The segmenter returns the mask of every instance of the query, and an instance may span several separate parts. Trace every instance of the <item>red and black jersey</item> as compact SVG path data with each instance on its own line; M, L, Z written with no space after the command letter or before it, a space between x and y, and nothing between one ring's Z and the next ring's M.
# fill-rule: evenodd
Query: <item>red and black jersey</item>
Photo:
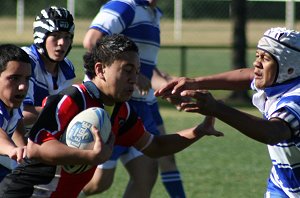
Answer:
M72 118L83 110L92 107L104 107L101 98L101 91L91 82L89 81L79 85L74 85L58 94L47 97L43 102L44 107L42 112L36 123L31 130L30 135L31 140L40 144L52 139L60 139ZM111 115L112 131L115 136L115 144L126 146L133 146L145 132L145 130L141 120L127 102L120 103L116 103ZM60 178L56 186L56 190L51 194L50 198L67 197L76 197L84 186L89 182L92 177L96 167L96 166L87 171L79 174L70 174L61 169Z
M36 123L33 127L30 133L30 139L35 142L40 144L52 139L57 139L59 140L73 117L85 109L92 107L99 107L104 108L101 98L101 92L91 81L78 85L74 85L55 95L48 96L43 103L44 107ZM123 146L131 146L135 144L143 134L145 130L141 120L127 102L120 103L117 103L114 108L111 116L112 130L115 136L115 144Z
M101 91L90 81L79 85L75 85L55 95L50 96L42 102L44 107L36 123L32 128L30 132L29 138L33 141L40 144L49 140L60 139L72 118L84 109L91 107L104 107L101 98ZM22 194L22 197L31 197L35 185L52 185L48 192L51 198L59 198L63 197L76 198L81 190L90 180L93 176L96 166L82 173L76 174L70 174L61 169L58 180L52 179L55 178L56 166L43 164L34 160L26 159L24 163L20 164L14 171L5 177L0 184L0 195L18 195ZM127 102L117 103L114 108L111 115L112 131L115 135L115 144L126 146L132 146L143 136L145 130L141 120ZM43 186L47 188L50 186Z

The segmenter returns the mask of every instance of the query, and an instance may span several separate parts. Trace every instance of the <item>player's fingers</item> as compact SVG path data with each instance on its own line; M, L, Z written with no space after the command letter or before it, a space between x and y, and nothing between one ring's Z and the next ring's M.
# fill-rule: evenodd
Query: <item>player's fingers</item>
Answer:
M195 108L199 108L199 105L195 102L187 102L189 103L185 102L183 104L182 102L180 106L182 109Z
M97 127L93 125L91 128L91 132L93 133L95 140L95 142L102 142L101 135L100 137L100 132Z
M17 163L21 163L23 159L23 148L22 147L18 147L17 149L16 147L16 159Z
M27 152L27 146L24 146L23 149L24 149L23 152L23 160L26 156Z
M187 97L191 97L198 100L199 99L203 98L204 96L209 94L210 93L206 90L185 90L181 92L180 95L183 96Z
M215 117L211 116L205 116L205 118L203 122L204 127L213 127L215 123Z
M155 96L171 95L171 93L173 89L173 88L177 83L177 79L176 81L172 81L167 84L167 85L160 89L154 92Z
M182 92L183 90L184 92L184 81L180 81L173 87L172 94L178 94Z
M214 137L215 136L220 137L224 136L224 133L223 133L219 131L215 131Z
M199 113L199 107L181 107L181 110L187 112L195 113Z

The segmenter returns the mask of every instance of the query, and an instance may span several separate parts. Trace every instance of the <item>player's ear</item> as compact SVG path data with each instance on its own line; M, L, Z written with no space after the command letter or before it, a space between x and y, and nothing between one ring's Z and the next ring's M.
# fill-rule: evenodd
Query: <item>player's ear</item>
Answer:
M106 65L102 64L102 62L96 62L94 67L96 76L99 76L100 78L104 78L104 73L105 69L104 71L105 66Z

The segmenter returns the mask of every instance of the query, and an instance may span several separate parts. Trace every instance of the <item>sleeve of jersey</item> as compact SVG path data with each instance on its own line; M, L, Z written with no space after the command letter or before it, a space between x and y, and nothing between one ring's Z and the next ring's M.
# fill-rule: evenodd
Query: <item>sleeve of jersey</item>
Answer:
M26 105L34 105L34 84L33 80L35 80L31 77L29 81L29 85L26 97L25 98L23 101L23 104Z
M30 58L30 62L32 67L32 76L29 81L29 84L27 94L24 100L23 99L23 104L28 105L34 105L34 84L36 83L34 75L34 69L36 66L36 62L38 62L38 61L33 53L30 49L29 47L22 47L23 50L28 54Z
M294 103L290 103L280 108L273 113L272 114L269 119L272 118L278 118L284 121L288 124L291 129L292 133L292 135L296 137L300 137L299 125L300 121L300 107L298 104Z
M55 139L59 140L62 135L67 127L72 118L80 111L75 101L70 97L65 95L61 99L58 95L48 96L46 101L43 102L45 105L42 112L34 125L31 130L29 138L33 141L39 144L51 140Z
M132 111L131 110L128 118L125 124L121 126L117 132L115 134L116 138L115 139L115 145L126 146L133 146L142 136L145 132L145 129L141 119ZM118 124L123 122L120 120L118 120Z
M135 12L135 5L128 2L116 1L110 1L104 5L100 10L93 20L90 26L90 29L96 29L102 32L107 35L111 35L116 33L120 33L129 26L132 22L134 18Z

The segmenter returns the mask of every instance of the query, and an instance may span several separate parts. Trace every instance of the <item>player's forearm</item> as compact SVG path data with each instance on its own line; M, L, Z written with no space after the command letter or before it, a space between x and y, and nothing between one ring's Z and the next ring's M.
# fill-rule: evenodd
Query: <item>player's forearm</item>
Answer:
M151 81L152 87L155 90L157 90L164 86L170 81L172 80L172 77L168 75L168 74L161 71L156 67L155 67Z
M17 146L24 146L26 145L25 130L23 123L23 122L21 119L18 124L16 129L13 134L12 139Z
M183 150L204 136L204 134L198 133L195 131L196 127L191 128L183 130L174 134L170 134L161 136L155 136L151 144L144 150L143 149L143 153L150 157L155 158L176 153Z
M16 147L12 141L7 137L3 136L5 135L0 135L0 155L8 155L9 157L9 152Z
M42 107L38 106L31 106L28 105L24 106L23 116L25 117L23 119L24 125L31 125L35 123L39 115L42 110Z
M240 69L222 73L213 75L206 76L202 76L195 78L196 83L198 89L202 89L215 90L219 89L219 90L223 89L224 90L241 90L250 89L250 84L253 79L253 68L242 68L244 69Z
M94 163L93 159L94 155L93 155L91 150L82 150L75 148L69 147L64 144L63 144L56 140L50 140L40 145L38 145L34 143L29 143L27 147L27 149L28 157L32 159L38 160L44 163L53 165L82 164L92 164Z
M253 139L263 143L272 145L290 137L290 131L289 127L283 124L283 121L273 121L271 122L267 120L245 113L230 107L220 102L217 108L218 110L214 115L219 119L238 130L245 135Z

